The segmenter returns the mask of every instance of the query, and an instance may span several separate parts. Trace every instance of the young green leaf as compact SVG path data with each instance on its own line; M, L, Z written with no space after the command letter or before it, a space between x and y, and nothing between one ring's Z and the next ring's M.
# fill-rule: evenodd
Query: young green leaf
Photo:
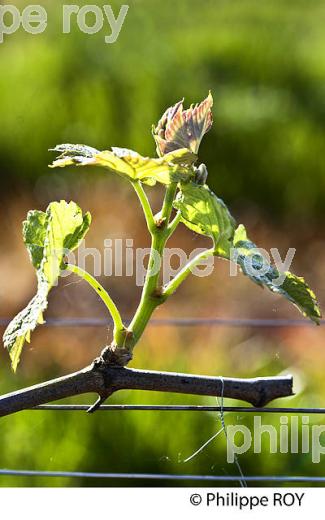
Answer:
M186 111L183 107L183 100L166 110L156 127L153 127L153 135L156 142L158 155L163 156L172 151L182 148L186 148L197 155L199 148L203 136L208 132L212 125L212 113L211 109L213 105L213 99L210 92L208 97L199 104L193 105Z
M159 182L166 185L183 180L188 180L192 174L192 170L188 167L196 160L196 155L186 149L178 150L161 158L155 159L144 157L134 151L123 148L113 147L111 151L99 151L92 148L81 145L64 144L56 147L53 151L58 151L62 154L52 163L51 167L63 167L71 165L84 166L89 166L91 165L103 167L132 181L139 180L144 183L152 186Z
M240 225L235 232L233 240L233 246L229 255L220 255L237 263L245 275L249 276L250 279L262 287L266 287L273 292L282 295L296 306L304 316L309 318L318 324L321 316L320 310L314 293L306 283L303 278L297 276L289 272L279 272L277 268L269 263L261 254L254 243L249 240L244 226Z
M29 341L31 333L39 323L43 323L43 314L48 304L48 295L52 287L56 285L57 281L64 266L63 261L65 255L70 251L75 250L89 229L91 218L89 212L83 216L80 208L73 202L52 202L45 213L40 211L30 211L27 216L27 220L23 223L23 233L24 241L29 253L31 261L36 270L37 280L37 293L24 310L19 313L9 325L4 335L4 346L9 350L13 369L16 370L25 341Z
M229 250L236 225L234 220L223 201L212 192L207 185L199 185L192 182L182 185L174 203L174 207L181 212L181 221L191 230L203 235L210 236L213 240L216 252L225 252Z
M43 256L44 244L46 235L47 221L48 218L46 213L36 210L29 211L27 216L27 220L23 222L23 237L25 244L30 256L31 261L36 270L38 270L40 266Z

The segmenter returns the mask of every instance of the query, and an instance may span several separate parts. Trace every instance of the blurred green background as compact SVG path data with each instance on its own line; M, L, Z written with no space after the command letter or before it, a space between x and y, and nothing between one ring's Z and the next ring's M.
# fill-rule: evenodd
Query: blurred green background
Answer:
M137 202L125 182L98 171L48 171L47 164L53 159L47 150L60 142L84 143L104 150L112 145L132 148L145 155L155 155L150 129L167 107L184 97L186 104L202 100L210 89L214 96L214 125L201 146L200 159L208 164L210 185L228 204L233 214L251 230L250 235L263 247L278 247L284 256L289 246L297 249L293 267L298 274L303 274L315 289L321 302L325 301L324 289L325 143L325 3L321 0L204 0L128 0L129 11L116 44L104 44L104 36L110 33L107 23L98 35L84 35L73 23L71 34L62 34L62 2L40 2L48 11L48 28L43 34L31 36L21 29L0 44L0 145L1 185L0 315L8 318L22 308L34 290L34 276L21 240L21 222L30 208L44 209L51 199L74 199L95 217L87 245L102 248L103 238L133 238L139 246L148 244ZM91 417L78 413L26 412L0 420L0 467L24 469L215 474L237 474L237 468L226 463L225 439L220 436L190 463L182 462L221 427L216 414L139 412L98 413ZM294 406L320 406L325 404L323 328L302 327L278 330L241 328L169 329L149 328L131 366L243 377L295 372L297 396L280 404ZM265 294L242 277L232 280L222 262L209 280L192 279L156 317L181 316L262 317L299 318L297 311L273 295ZM93 359L109 337L106 329L44 329L35 333L16 376L11 374L6 353L1 351L0 392L5 392L80 368ZM322 464L311 464L310 455L269 455L266 443L260 456L250 452L240 458L243 474L323 474ZM83 284L63 282L53 295L47 316L104 316L102 306ZM140 296L132 281L115 277L101 281L108 286L127 317L131 315ZM215 403L214 399L122 392L110 402L141 403ZM94 485L94 481L65 479L0 478L0 485ZM189 251L206 241L181 229L174 243ZM251 416L227 416L225 421L251 424ZM162 192L149 194L157 208ZM269 423L279 425L279 417L270 416ZM121 3L113 0L112 7L117 14ZM131 484L105 481L95 485ZM22 10L28 2L12 2Z
M323 26L325 6L321 0L285 2L278 0L218 0L165 2L139 0L129 2L129 11L117 42L111 45L104 44L104 36L110 34L107 25L96 35L85 35L76 28L76 23L71 24L72 34L62 34L62 2L43 3L48 12L48 28L44 34L36 36L26 35L22 29L14 35L7 36L0 50L2 70L0 81L2 111L0 133L3 178L11 185L15 181L34 182L43 172L49 159L47 149L58 142L86 142L99 148L117 144L135 148L144 154L153 154L154 148L149 132L152 123L156 122L163 109L184 96L188 103L202 99L210 88L215 96L215 126L202 148L202 155L207 162L216 188L231 202L241 203L254 202L274 216L290 214L302 218L309 216L320 217L324 215L325 161L324 155L325 77L324 53L325 41ZM115 13L121 4L114 1ZM27 2L14 2L22 8Z

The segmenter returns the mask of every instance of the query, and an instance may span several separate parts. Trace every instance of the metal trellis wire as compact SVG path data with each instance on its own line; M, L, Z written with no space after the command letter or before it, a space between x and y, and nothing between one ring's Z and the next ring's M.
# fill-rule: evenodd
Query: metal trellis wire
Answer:
M169 318L153 319L149 322L149 326L153 326L157 327L162 326L187 327L208 326L233 327L276 328L286 327L312 327L314 324L303 319L250 319L234 318L230 319L224 318L189 318ZM82 317L84 318L48 318L44 325L50 327L98 327L111 325L112 321L108 319L102 318ZM0 318L0 326L5 327L9 324L11 320L7 318ZM325 321L323 318L319 324L324 325ZM126 319L126 323L130 322Z
M7 476L24 477L22 476L37 477L86 478L97 479L140 480L154 480L159 481L172 480L177 481L236 482L260 482L283 483L325 483L325 477L321 476L317 477L299 476L248 476L242 477L238 476L226 475L222 476L218 475L193 475L189 474L177 475L167 474L125 473L103 473L87 472L53 471L13 470L4 469L0 471L0 476Z
M231 475L201 475L181 474L177 475L169 474L131 473L112 473L108 472L102 473L93 472L65 471L21 470L4 469L0 469L0 476L56 478L81 478L115 480L182 481L233 483L263 483L276 484L285 483L289 484L300 483L314 483L325 484L325 476L304 476L272 475L235 476ZM186 411L205 412L260 413L287 413L310 414L325 414L325 408L302 408L284 407L270 408L205 406L187 405L102 405L97 411L152 411L175 412ZM87 411L91 405L79 404L70 405L68 404L41 405L29 410L34 411Z
M292 413L303 414L325 414L325 408L309 408L279 407L275 408L267 407L260 408L252 407L225 407L213 406L191 405L124 405L101 405L97 411L136 411L191 412L216 412L255 413L267 413L288 414ZM55 404L53 405L41 405L29 410L38 411L88 411L91 406L90 404Z
M325 476L254 475L250 476L214 475L196 475L184 474L180 475L164 474L130 473L106 473L71 471L48 471L0 469L0 476L62 478L79 478L129 480L176 481L219 482L224 483L229 482L274 483L320 483L325 484ZM237 407L233 406L228 407L193 405L124 405L101 405L98 410L104 412L115 411L137 411L182 412L256 413L297 414L325 414L325 407L314 408L270 407L258 408L241 406ZM150 326L196 327L201 326L273 328L292 327L307 327L313 325L302 319L250 319L198 318L169 318L165 319L151 319ZM48 318L45 325L49 327L97 327L110 325L112 321L102 318L88 318ZM88 411L91 405L87 404L48 404L29 409L32 411ZM6 327L10 322L9 318L0 318L0 327ZM325 324L325 320L321 320L321 325Z

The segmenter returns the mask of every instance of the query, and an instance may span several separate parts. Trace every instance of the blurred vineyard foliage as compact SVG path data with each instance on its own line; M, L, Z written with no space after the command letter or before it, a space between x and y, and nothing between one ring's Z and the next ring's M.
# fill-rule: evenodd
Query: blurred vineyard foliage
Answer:
M325 192L325 4L323 0L128 0L129 11L116 44L104 44L104 36L109 33L107 24L98 35L86 36L73 25L71 34L62 35L62 1L40 2L48 10L48 27L44 35L32 36L20 31L6 38L0 49L0 111L1 216L0 293L1 313L15 314L33 292L33 277L21 240L20 223L29 207L44 207L50 199L76 197L69 187L81 177L88 183L78 199L84 209L90 209L95 217L90 237L93 246L101 244L105 232L121 237L123 224L140 238L144 223L133 216L137 206L118 190L123 184L100 172L48 172L49 148L60 142L87 143L103 150L112 145L132 148L147 156L156 153L149 129L165 108L185 96L187 104L201 100L211 88L215 99L215 125L202 144L201 155L209 166L210 182L217 194L226 200L235 215L251 212L263 244L299 247L303 270L323 299L324 247L321 219L325 216L324 196ZM221 435L201 454L186 465L183 461L220 428L217 414L148 412L98 413L91 417L78 413L26 412L0 420L0 468L96 471L236 474L236 467L226 464L225 437ZM324 406L324 334L317 328L280 330L221 329L151 329L136 353L136 367L240 376L270 375L294 369L298 395L282 405ZM79 368L95 357L107 338L107 329L45 329L35 335L17 376L11 374L6 353L1 350L0 390L1 394ZM198 315L244 316L269 315L278 308L272 295L263 295L243 279L228 281L221 265L214 280L193 280L167 309L165 316ZM240 459L244 474L323 474L322 464L312 464L309 455L269 455L266 441L261 455L245 454ZM102 315L102 306L81 286L71 285L57 291L50 305L49 315ZM112 402L215 404L215 400L125 392L113 397ZM0 477L0 485L120 485L115 481L17 479ZM127 315L138 297L120 280L109 280L109 287ZM252 423L252 416L228 415L225 422ZM181 246L190 249L202 243L191 237ZM92 174L106 182L92 191ZM279 417L272 415L269 423L279 425ZM116 14L121 2L110 1ZM308 241L309 231L316 236L314 244ZM23 8L28 2L17 0L14 4ZM266 220L275 227L264 232ZM91 402L94 396L81 398L81 402ZM288 316L298 318L294 310Z
M48 28L44 34L36 36L28 35L22 30L8 37L0 49L1 69L6 72L0 76L1 106L0 147L3 183L32 182L43 173L49 160L47 149L59 142L85 142L100 148L118 145L137 149L144 154L153 155L154 148L149 129L165 108L185 95L187 102L198 101L211 89L215 97L215 126L203 145L201 153L207 163L217 192L239 207L248 203L264 209L274 218L285 215L299 217L324 215L325 162L324 149L325 111L325 36L323 28L325 6L322 0L297 0L293 2L278 0L182 0L174 1L130 0L128 13L117 42L112 45L104 44L104 36L110 32L107 24L99 34L91 36L81 33L73 22L71 34L62 34L62 2L42 2L48 12ZM118 11L121 2L113 1L114 13ZM18 0L17 5L23 7L27 2Z

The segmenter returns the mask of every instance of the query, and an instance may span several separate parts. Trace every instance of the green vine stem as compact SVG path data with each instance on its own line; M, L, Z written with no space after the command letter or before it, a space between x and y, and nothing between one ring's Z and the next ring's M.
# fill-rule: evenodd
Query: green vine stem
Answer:
M124 325L120 313L111 297L98 281L91 275L76 265L68 264L66 268L80 277L88 283L100 297L111 314L114 324L114 348L126 350L131 353L141 337L155 309L174 293L181 283L187 278L194 266L204 259L213 254L212 249L199 254L183 268L165 288L159 286L161 267L164 249L167 241L176 229L181 219L181 215L179 211L171 222L170 221L177 188L177 184L173 184L167 187L159 220L155 221L151 207L144 189L140 181L134 181L132 184L141 204L149 231L152 238L150 254L146 276L139 305L127 330Z
M100 297L106 306L110 313L114 323L114 340L117 345L121 342L122 338L125 342L125 327L122 320L121 316L114 302L107 292L99 282L91 275L87 272L82 269L78 266L70 264L67 264L66 269L74 273L87 282L95 291Z
M164 249L167 241L174 232L181 220L181 215L179 211L170 223L174 200L178 186L174 184L167 187L159 220L155 222L151 207L141 182L135 180L132 184L141 203L148 229L152 237L150 254L146 276L139 305L127 331L124 325L120 314L115 304L107 292L95 278L77 266L68 264L67 268L89 283L106 305L114 321L114 344L117 349L126 349L131 353L141 337L155 309L174 293L191 272L193 268L203 260L213 255L213 249L207 250L199 254L186 265L165 288L159 286L161 267Z
M129 329L132 333L126 346L131 350L132 350L140 338L153 312L164 300L162 296L159 292L158 285L160 274L161 261L167 237L166 233L158 229L153 233L150 256L149 259L147 273L145 281L139 306L129 327Z
M165 218L165 226L167 227L169 224L170 217L173 209L173 204L175 197L177 189L177 184L173 182L166 190L166 191L162 208L161 213L161 217L164 221Z
M178 225L181 221L181 213L179 210L174 218L170 223L168 227L168 233L170 237L174 232L176 229Z
M137 194L139 199L145 216L148 229L151 235L153 233L156 226L155 227L155 222L150 204L142 184L140 181L133 181L132 184L134 189Z
M164 289L162 295L166 298L172 295L191 273L194 267L204 260L214 255L214 248L212 248L204 251L195 256L192 260L185 265L169 283Z
M178 221L174 222L174 226L170 229L169 222L173 207L173 203L177 189L177 184L172 184L167 188L160 216L159 222L155 223L154 227L151 232L152 238L151 249L146 277L139 306L129 327L130 335L125 345L131 352L142 335L142 334L155 309L166 300L159 285L160 274L163 252L167 241L177 226ZM145 212L146 220L148 212Z

